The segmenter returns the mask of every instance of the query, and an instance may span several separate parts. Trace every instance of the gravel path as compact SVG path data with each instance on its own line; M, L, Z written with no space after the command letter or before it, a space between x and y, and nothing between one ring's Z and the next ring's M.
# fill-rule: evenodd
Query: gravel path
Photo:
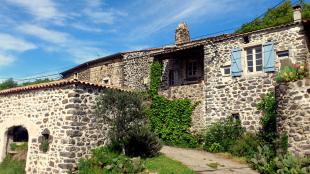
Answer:
M239 163L235 161L221 157L218 155L202 151L190 149L186 149L166 146L164 146L161 151L164 154L169 157L173 159L181 162L199 174L253 174L257 174L259 173L251 169L248 165Z

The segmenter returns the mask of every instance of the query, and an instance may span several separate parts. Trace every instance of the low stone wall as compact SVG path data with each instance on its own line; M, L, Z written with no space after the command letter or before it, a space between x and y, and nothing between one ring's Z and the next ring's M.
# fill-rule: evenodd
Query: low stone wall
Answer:
M94 114L95 98L103 89L92 86L76 84L66 84L63 86L55 86L37 89L29 89L22 91L10 93L0 93L0 161L6 156L7 133L8 129L14 126L21 126L27 129L29 136L26 169L27 174L64 174L74 167L81 157L85 157L89 154L91 149L99 145L105 144L106 139L106 135L101 131L105 131L108 127L98 122ZM53 137L49 147L49 150L45 153L40 150L40 138L46 129L50 132L50 136Z
M310 156L310 78L305 80L301 80L284 84L281 84L276 87L276 96L278 104L277 113L278 114L277 121L277 127L279 133L285 133L288 135L289 151L290 151L297 155L305 155Z

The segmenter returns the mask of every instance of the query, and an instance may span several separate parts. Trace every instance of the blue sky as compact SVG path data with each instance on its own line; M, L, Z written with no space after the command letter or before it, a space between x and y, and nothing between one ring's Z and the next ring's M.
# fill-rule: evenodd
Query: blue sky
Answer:
M95 58L123 51L140 49L152 47L159 47L174 42L174 30L179 22L184 21L188 24L192 38L197 38L201 36L231 28L235 28L263 13L267 9L277 4L282 0L163 0L43 0L1 0L0 11L0 80L11 77L18 80L60 72L76 65Z

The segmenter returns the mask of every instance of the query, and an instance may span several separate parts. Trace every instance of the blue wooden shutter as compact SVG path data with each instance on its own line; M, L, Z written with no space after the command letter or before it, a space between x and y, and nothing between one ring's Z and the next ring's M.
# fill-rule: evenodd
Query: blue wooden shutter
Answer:
M241 49L237 48L233 48L235 49L232 49L231 56L231 74L234 78L235 77L241 76L242 72L241 57Z
M263 71L266 72L274 72L275 70L275 55L274 46L273 42L269 42L264 44L263 45Z

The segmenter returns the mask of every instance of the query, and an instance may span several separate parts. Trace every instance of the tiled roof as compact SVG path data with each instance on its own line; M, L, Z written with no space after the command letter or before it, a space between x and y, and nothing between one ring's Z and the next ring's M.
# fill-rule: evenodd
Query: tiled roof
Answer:
M42 83L33 85L24 86L12 88L0 91L0 95L2 95L14 93L18 93L18 92L34 90L51 88L63 86L75 84L76 85L82 85L99 88L106 89L113 89L122 91L126 91L123 89L117 88L105 86L103 85L92 83L89 82L76 80L75 79L73 80L60 80L46 83Z
M151 56L166 54L182 50L200 46L205 44L208 42L218 42L233 38L245 36L251 34L267 31L284 28L292 26L302 24L299 22L294 22L290 23L277 26L266 28L249 32L244 33L240 33L226 34L210 37L203 38L201 39L193 40L189 42L185 43L181 45L173 45L170 47L164 48L160 51L152 53L151 52ZM305 24L310 21L308 21L306 20L301 23Z

